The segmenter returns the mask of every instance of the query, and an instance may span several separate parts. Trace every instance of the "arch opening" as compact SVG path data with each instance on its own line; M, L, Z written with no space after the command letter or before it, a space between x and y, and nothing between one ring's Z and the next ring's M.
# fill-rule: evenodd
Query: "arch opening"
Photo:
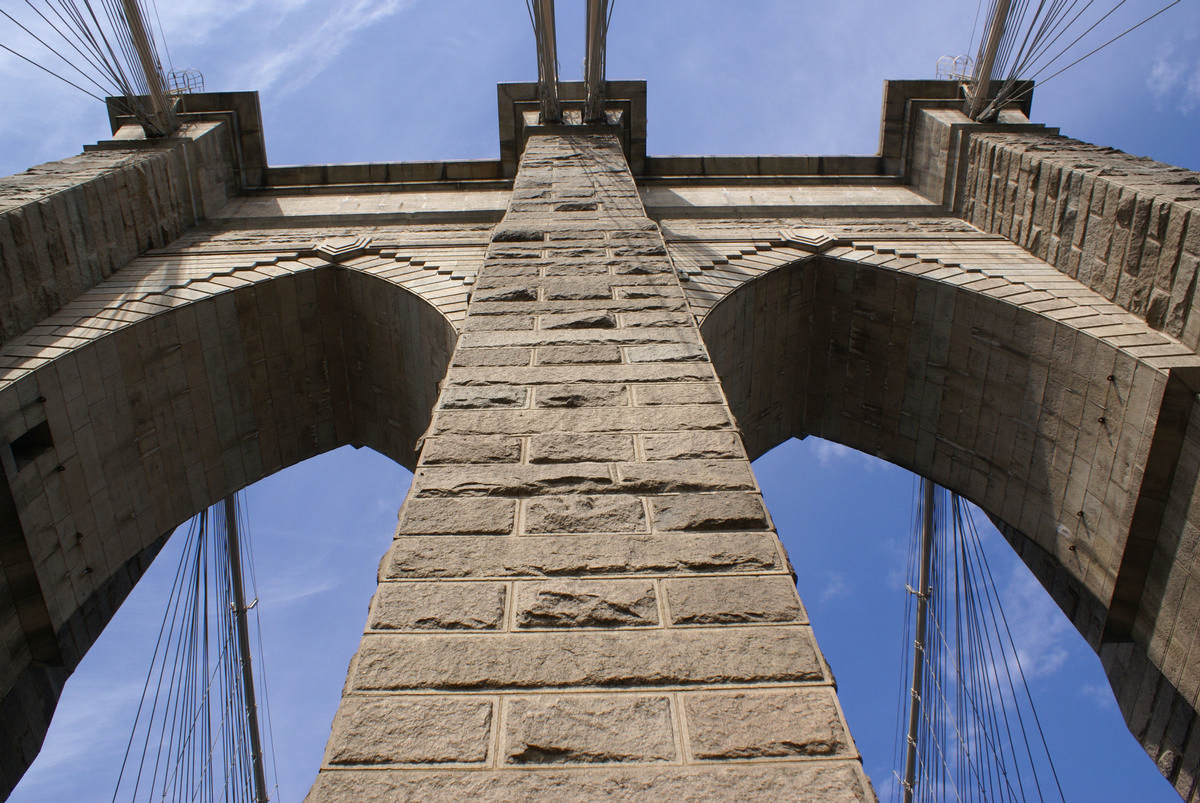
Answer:
M1061 318L930 278L843 259L814 256L767 272L732 291L704 318L700 328L753 459L791 437L814 435L884 459L959 493L985 511L1102 660L1129 727L1155 759L1163 754L1166 727L1135 711L1148 683L1152 707L1185 704L1192 720L1196 711L1180 674L1165 676L1159 612L1169 600L1163 578L1179 571L1176 555L1197 482L1189 441L1195 430L1194 380L1187 371L1154 367L1115 339L1100 337ZM1177 759L1180 743L1164 773L1190 787L1193 770Z
M4 450L5 489L12 504L0 512L16 524L4 561L4 575L25 580L3 588L23 626L12 635L2 694L6 713L0 735L0 751L8 757L0 777L0 795L7 794L37 752L64 682L176 526L221 498L282 469L345 444L368 446L411 470L415 462L415 446L427 423L457 335L450 322L426 300L384 279L333 265L278 277L200 299L135 322L84 344L0 390L3 407L20 410L20 422L6 418L6 430L34 423L49 430L48 444L20 465Z

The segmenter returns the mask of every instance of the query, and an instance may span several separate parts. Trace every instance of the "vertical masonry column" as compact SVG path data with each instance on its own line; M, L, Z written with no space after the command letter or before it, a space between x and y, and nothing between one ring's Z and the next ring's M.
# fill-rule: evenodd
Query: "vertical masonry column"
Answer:
M379 586L310 801L417 800L754 800L831 801L874 799L834 692L718 382L654 224L647 218L617 139L609 135L534 135L525 150L507 216L496 229L422 452L393 546L381 564Z

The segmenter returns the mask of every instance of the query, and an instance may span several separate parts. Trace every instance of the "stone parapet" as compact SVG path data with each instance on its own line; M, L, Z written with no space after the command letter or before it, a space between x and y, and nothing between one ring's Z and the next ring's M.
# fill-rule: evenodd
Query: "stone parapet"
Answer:
M1196 304L1196 276L1200 261L1200 174L1114 150L1048 134L989 132L972 135L963 185L957 204L961 217L985 231L1000 234L1061 271L1193 349L1200 347L1200 312Z

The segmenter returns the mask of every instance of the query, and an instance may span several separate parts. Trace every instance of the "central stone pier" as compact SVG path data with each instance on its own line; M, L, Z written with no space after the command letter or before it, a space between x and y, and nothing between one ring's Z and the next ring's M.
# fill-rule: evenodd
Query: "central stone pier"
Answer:
M853 801L874 799L838 703L833 679L815 641L726 401L655 224L647 218L617 136L558 132L532 134L525 148L507 214L494 231L390 551L384 558L362 645L353 660L323 764L308 801L414 800L732 800Z

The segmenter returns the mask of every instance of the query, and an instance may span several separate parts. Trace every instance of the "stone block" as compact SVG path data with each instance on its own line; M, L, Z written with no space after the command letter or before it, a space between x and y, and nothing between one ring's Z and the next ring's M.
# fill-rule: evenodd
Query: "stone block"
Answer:
M494 287L486 287L477 285L472 295L472 301L487 302L515 302L534 301L538 300L538 291L536 287L520 285L520 286L505 285Z
M647 434L639 436L646 460L664 460L714 458L737 458L745 456L738 435L733 432L692 431L675 433Z
M654 583L647 580L583 580L562 579L535 583L517 583L514 591L515 621L520 628L589 627L639 627L656 625L659 621Z
M681 696L690 739L689 746L692 756L700 760L855 755L836 703L832 686L764 692L687 693Z
M557 281L551 285L544 288L544 297L546 301L612 300L612 291L610 285L604 281L594 281L590 282L580 281L571 282ZM505 300L503 299L487 299L491 300Z
M369 628L381 630L494 630L502 628L505 609L506 584L492 582L387 582L381 583L372 605Z
M825 682L823 664L808 626L728 626L717 628L624 630L619 634L595 630L532 631L515 634L400 634L366 633L348 685L352 690L375 691L406 689L519 689L587 686L638 686L804 682Z
M615 345L588 345L586 346L550 346L537 348L537 364L542 365L621 363L621 352L619 347Z
M573 384L569 385L554 385L537 388L535 394L535 406L546 408L562 408L612 406L623 406L628 404L628 391L626 386L621 384Z
M452 365L458 367L495 367L526 366L530 365L533 350L529 348L516 348L505 347L501 348L477 348L455 349Z
M524 532L531 534L558 533L591 533L600 532L623 533L645 531L647 527L644 507L640 497L620 495L603 496L593 495L573 495L540 497L526 501L524 516Z
M409 498L401 508L398 535L417 534L507 534L513 531L516 509L516 501L511 499L474 498L464 499L421 499Z
M442 393L438 402L440 409L479 409L525 407L528 394L527 388L517 387L491 386L493 387L448 387Z
M320 773L305 803L358 803L362 801L393 801L397 803L424 803L428 801L477 801L489 803L544 800L581 801L618 800L622 803L661 803L665 801L788 801L792 803L865 803L876 799L857 762L810 760L787 764L678 767L657 765L626 767L607 765L558 771L547 769L531 772L495 771L448 772L377 769L364 770L336 769Z
M652 572L669 574L750 571L783 571L773 535L765 533L744 533L645 535L495 536L464 536L404 537L395 540L381 574L386 579L452 577L523 577L622 574Z
M551 314L540 316L540 329L545 330L582 329L615 329L617 324L615 315L611 311L603 310L596 310L557 314Z
M679 625L698 624L805 621L805 616L790 576L771 575L767 576L752 576L700 578L681 578L665 581L664 586L672 623Z
M570 276L574 277L583 276L593 276L608 275L610 271L608 264L593 262L582 262L571 260L565 260L547 263L543 270L543 275L547 277Z
M747 460L676 460L635 463L625 463L618 466L619 488L625 492L649 494L700 491L756 490L756 483Z
M683 405L655 408L601 407L597 408L477 411L439 411L435 416L431 434L437 435L510 434L525 434L554 431L589 432L656 432L729 428L729 416L724 407L717 405Z
M515 463L521 460L522 438L507 436L476 435L471 436L433 437L425 440L420 456L421 465L499 463Z
M623 434L597 434L560 432L541 435L535 435L530 438L529 462L534 464L545 463L570 463L574 462L632 460L634 456L633 440L632 436Z
M626 348L626 357L630 363L688 362L695 361L705 361L709 358L701 346L687 343L667 343L663 344L632 346Z
M647 312L625 312L620 315L621 325L626 328L651 328L675 326L684 327L690 326L693 320L691 316L685 312L659 311L649 311Z
M655 530L740 530L766 528L768 524L764 508L757 494L712 493L708 494L684 494L651 498L650 503Z
M670 702L667 696L629 695L545 695L511 698L506 703L505 762L509 764L538 765L553 764L582 764L671 761L677 758Z
M377 697L345 697L334 720L326 760L329 764L481 763L487 761L494 702L490 699L464 696L448 697L427 696Z
M602 463L573 463L569 465L529 465L493 464L486 466L429 466L418 468L413 481L413 495L422 498L434 497L463 498L483 496L531 496L548 493L599 493L615 489L609 466Z
M718 384L706 382L702 383L681 383L640 385L636 387L634 396L635 404L641 406L650 406L688 404L719 404L725 401Z

